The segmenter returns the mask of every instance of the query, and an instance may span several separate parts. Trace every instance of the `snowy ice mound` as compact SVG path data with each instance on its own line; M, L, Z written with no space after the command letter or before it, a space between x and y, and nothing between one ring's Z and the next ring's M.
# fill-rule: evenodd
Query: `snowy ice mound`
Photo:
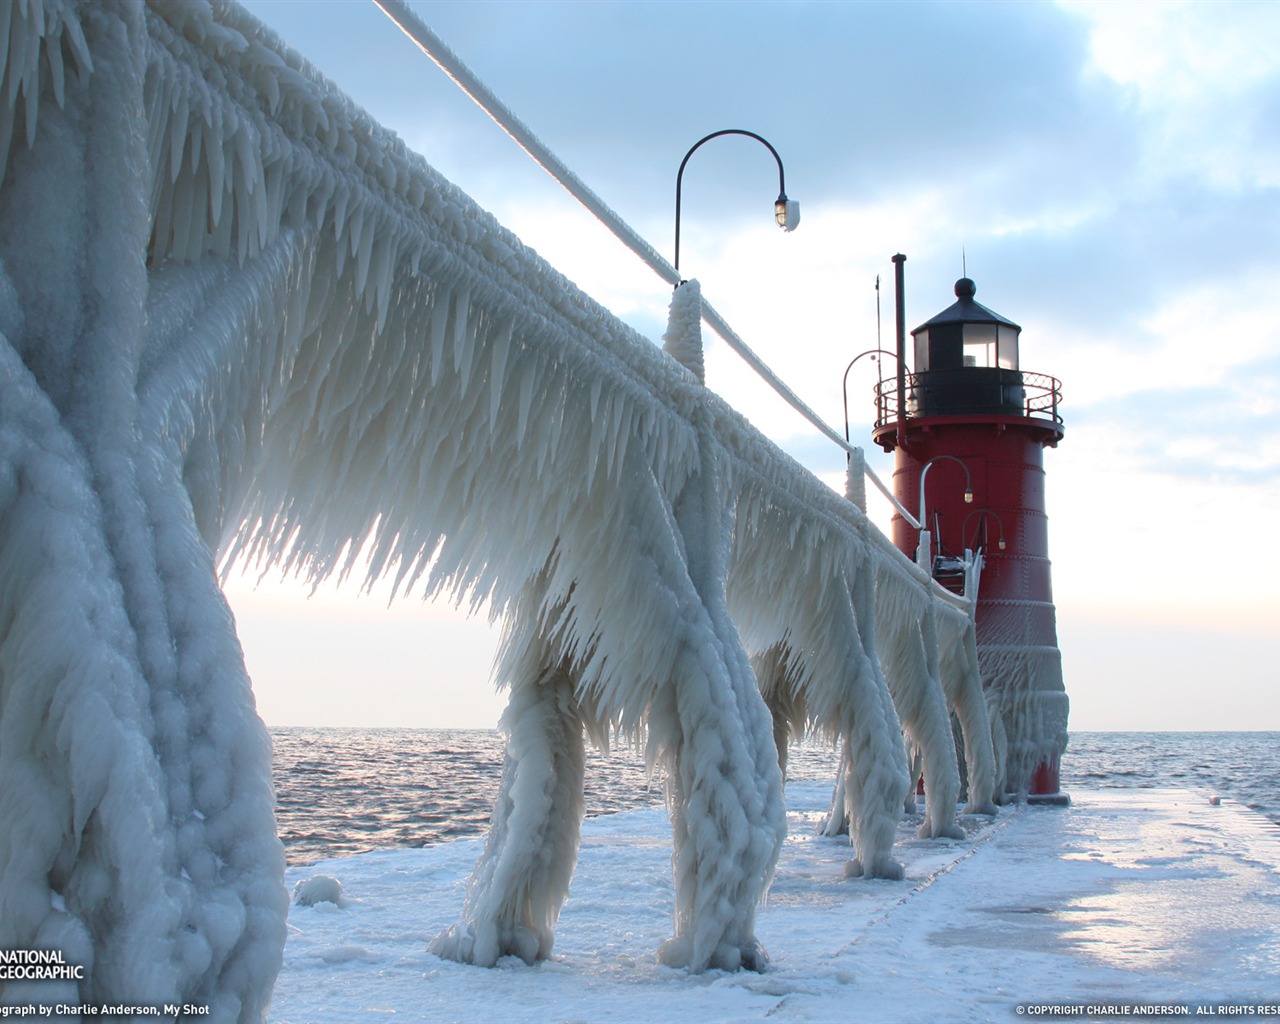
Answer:
M342 884L338 879L323 875L316 875L300 881L293 887L293 903L299 906L311 907L321 903L328 903L340 907L347 903L342 894Z

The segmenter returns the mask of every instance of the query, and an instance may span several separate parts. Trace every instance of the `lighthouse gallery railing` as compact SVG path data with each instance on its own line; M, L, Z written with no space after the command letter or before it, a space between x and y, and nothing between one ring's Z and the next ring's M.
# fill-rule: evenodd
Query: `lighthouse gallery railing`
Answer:
M907 420L928 415L988 414L995 411L1063 424L1059 408L1062 400L1061 381L1047 374L1005 370L997 370L989 374L972 368L950 371L934 371L907 374L905 378L906 401L902 416ZM874 430L896 423L900 415L900 398L896 379L888 378L878 382L874 390L877 413ZM944 401L935 396L940 392L951 392ZM963 386L959 387L955 375L962 375ZM985 379L976 379L980 373Z

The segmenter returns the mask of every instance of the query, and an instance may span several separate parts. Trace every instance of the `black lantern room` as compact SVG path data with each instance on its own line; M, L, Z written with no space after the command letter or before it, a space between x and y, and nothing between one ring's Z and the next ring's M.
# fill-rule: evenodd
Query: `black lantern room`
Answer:
M914 373L907 399L908 416L925 416L1003 413L1017 415L1023 414L1025 399L1018 349L1021 327L975 301L976 285L966 276L955 283L957 302L911 332L914 342Z

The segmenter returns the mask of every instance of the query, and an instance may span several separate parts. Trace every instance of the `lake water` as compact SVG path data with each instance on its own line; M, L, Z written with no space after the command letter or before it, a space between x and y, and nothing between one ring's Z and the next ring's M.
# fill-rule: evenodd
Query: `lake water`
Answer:
M503 737L490 730L350 729L273 728L278 827L290 865L394 847L417 847L485 833L499 783L503 758ZM1232 797L1280 823L1280 733L1159 733L1073 732L1061 769L1065 792L1104 788L1184 788ZM648 780L641 752L623 745L607 753L588 750L586 792L588 814L601 814L663 801L661 779ZM805 743L792 748L787 777L797 780L835 780L837 751L823 744Z

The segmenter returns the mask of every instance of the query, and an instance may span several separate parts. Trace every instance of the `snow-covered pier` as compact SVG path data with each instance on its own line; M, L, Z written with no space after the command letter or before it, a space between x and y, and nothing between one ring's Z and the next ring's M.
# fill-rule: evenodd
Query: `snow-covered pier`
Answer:
M347 1024L364 1021L542 1024L548 1020L637 1022L858 1021L1000 1022L1022 1018L1094 1020L1134 1017L1276 1017L1280 992L1280 841L1275 824L1227 800L1214 807L1206 793L1171 790L1075 791L1071 808L1017 807L980 823L964 841L920 841L905 821L895 851L907 868L904 881L849 882L838 877L846 851L838 842L813 835L830 793L819 783L788 785L789 829L775 882L759 913L756 932L774 956L768 973L689 975L657 965L651 951L669 929L670 876L665 815L655 808L590 819L584 827L581 857L552 958L536 967L505 959L495 972L477 971L424 954L424 940L452 917L480 843L462 842L412 851L381 852L292 869L290 885L322 872L343 882L345 903L291 907L284 965L270 1019L277 1024Z

